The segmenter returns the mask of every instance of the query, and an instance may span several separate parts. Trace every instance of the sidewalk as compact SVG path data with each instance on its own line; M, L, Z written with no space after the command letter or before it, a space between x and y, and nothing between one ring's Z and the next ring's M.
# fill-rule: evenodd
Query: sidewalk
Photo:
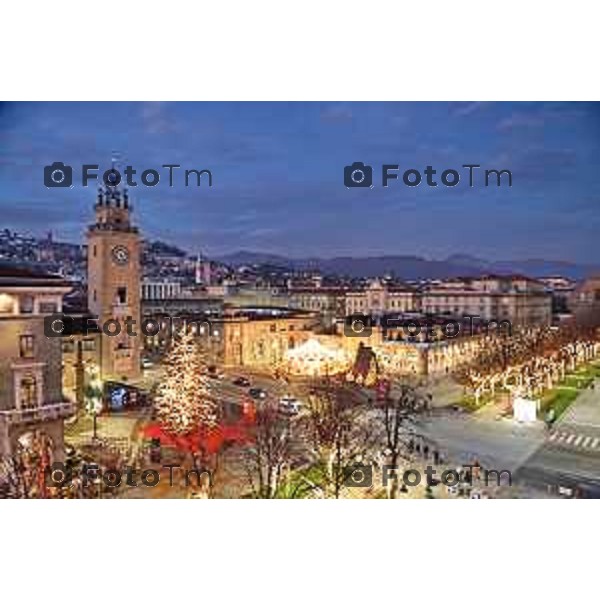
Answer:
M593 382L593 388L587 388L581 391L577 398L573 402L564 412L555 423L555 427L559 426L581 426L596 427L600 428L600 381L597 377Z

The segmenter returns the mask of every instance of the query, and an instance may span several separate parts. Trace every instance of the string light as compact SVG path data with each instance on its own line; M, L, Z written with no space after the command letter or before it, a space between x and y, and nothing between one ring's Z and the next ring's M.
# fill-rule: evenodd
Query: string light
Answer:
M155 406L159 420L167 431L176 435L186 435L201 426L210 428L216 425L217 417L216 402L211 398L208 379L204 372L204 367L192 331L184 331L179 339L174 340L174 344L166 360L165 377L158 390Z

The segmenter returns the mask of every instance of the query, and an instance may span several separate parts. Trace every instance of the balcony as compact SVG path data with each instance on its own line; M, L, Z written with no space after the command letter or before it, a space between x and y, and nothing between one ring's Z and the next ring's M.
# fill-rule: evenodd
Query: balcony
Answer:
M31 408L4 410L0 410L0 421L10 425L21 424L25 424L48 421L67 418L71 416L75 413L75 404L70 402L58 403Z

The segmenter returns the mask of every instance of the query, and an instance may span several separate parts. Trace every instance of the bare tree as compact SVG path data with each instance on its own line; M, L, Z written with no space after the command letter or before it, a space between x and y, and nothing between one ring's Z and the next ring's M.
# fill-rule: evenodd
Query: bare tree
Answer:
M410 437L410 427L414 422L417 415L422 413L429 407L430 397L425 396L420 388L409 383L401 383L399 393L387 393L381 400L377 409L379 422L383 433L383 440L385 463L391 472L398 473L400 459L408 455L407 450ZM387 489L388 498L396 498L398 494L398 476L389 478L390 483Z
M285 417L279 413L277 405L270 402L257 406L255 420L251 430L251 442L246 452L246 468L254 496L261 498L273 498L277 496L283 484L284 469L289 466L292 455L292 432L294 427L292 419Z
M325 382L313 391L308 400L307 434L323 471L322 490L325 496L339 498L349 472L358 463L363 463L369 446L370 436L366 422L366 412L363 406L357 405L354 399L341 387Z

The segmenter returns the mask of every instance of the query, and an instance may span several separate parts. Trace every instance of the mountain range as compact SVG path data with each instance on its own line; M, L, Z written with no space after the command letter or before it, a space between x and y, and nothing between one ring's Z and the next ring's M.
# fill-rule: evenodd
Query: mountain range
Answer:
M343 275L351 277L375 277L389 274L408 280L445 278L459 276L476 276L484 274L519 274L535 277L563 276L578 280L600 273L600 266L596 265L539 259L509 260L490 261L464 254L454 254L443 260L431 260L416 256L390 255L366 257L304 258L295 259L273 254L243 251L212 258L235 267L245 265L266 265L293 270L317 270L326 275L330 274Z

